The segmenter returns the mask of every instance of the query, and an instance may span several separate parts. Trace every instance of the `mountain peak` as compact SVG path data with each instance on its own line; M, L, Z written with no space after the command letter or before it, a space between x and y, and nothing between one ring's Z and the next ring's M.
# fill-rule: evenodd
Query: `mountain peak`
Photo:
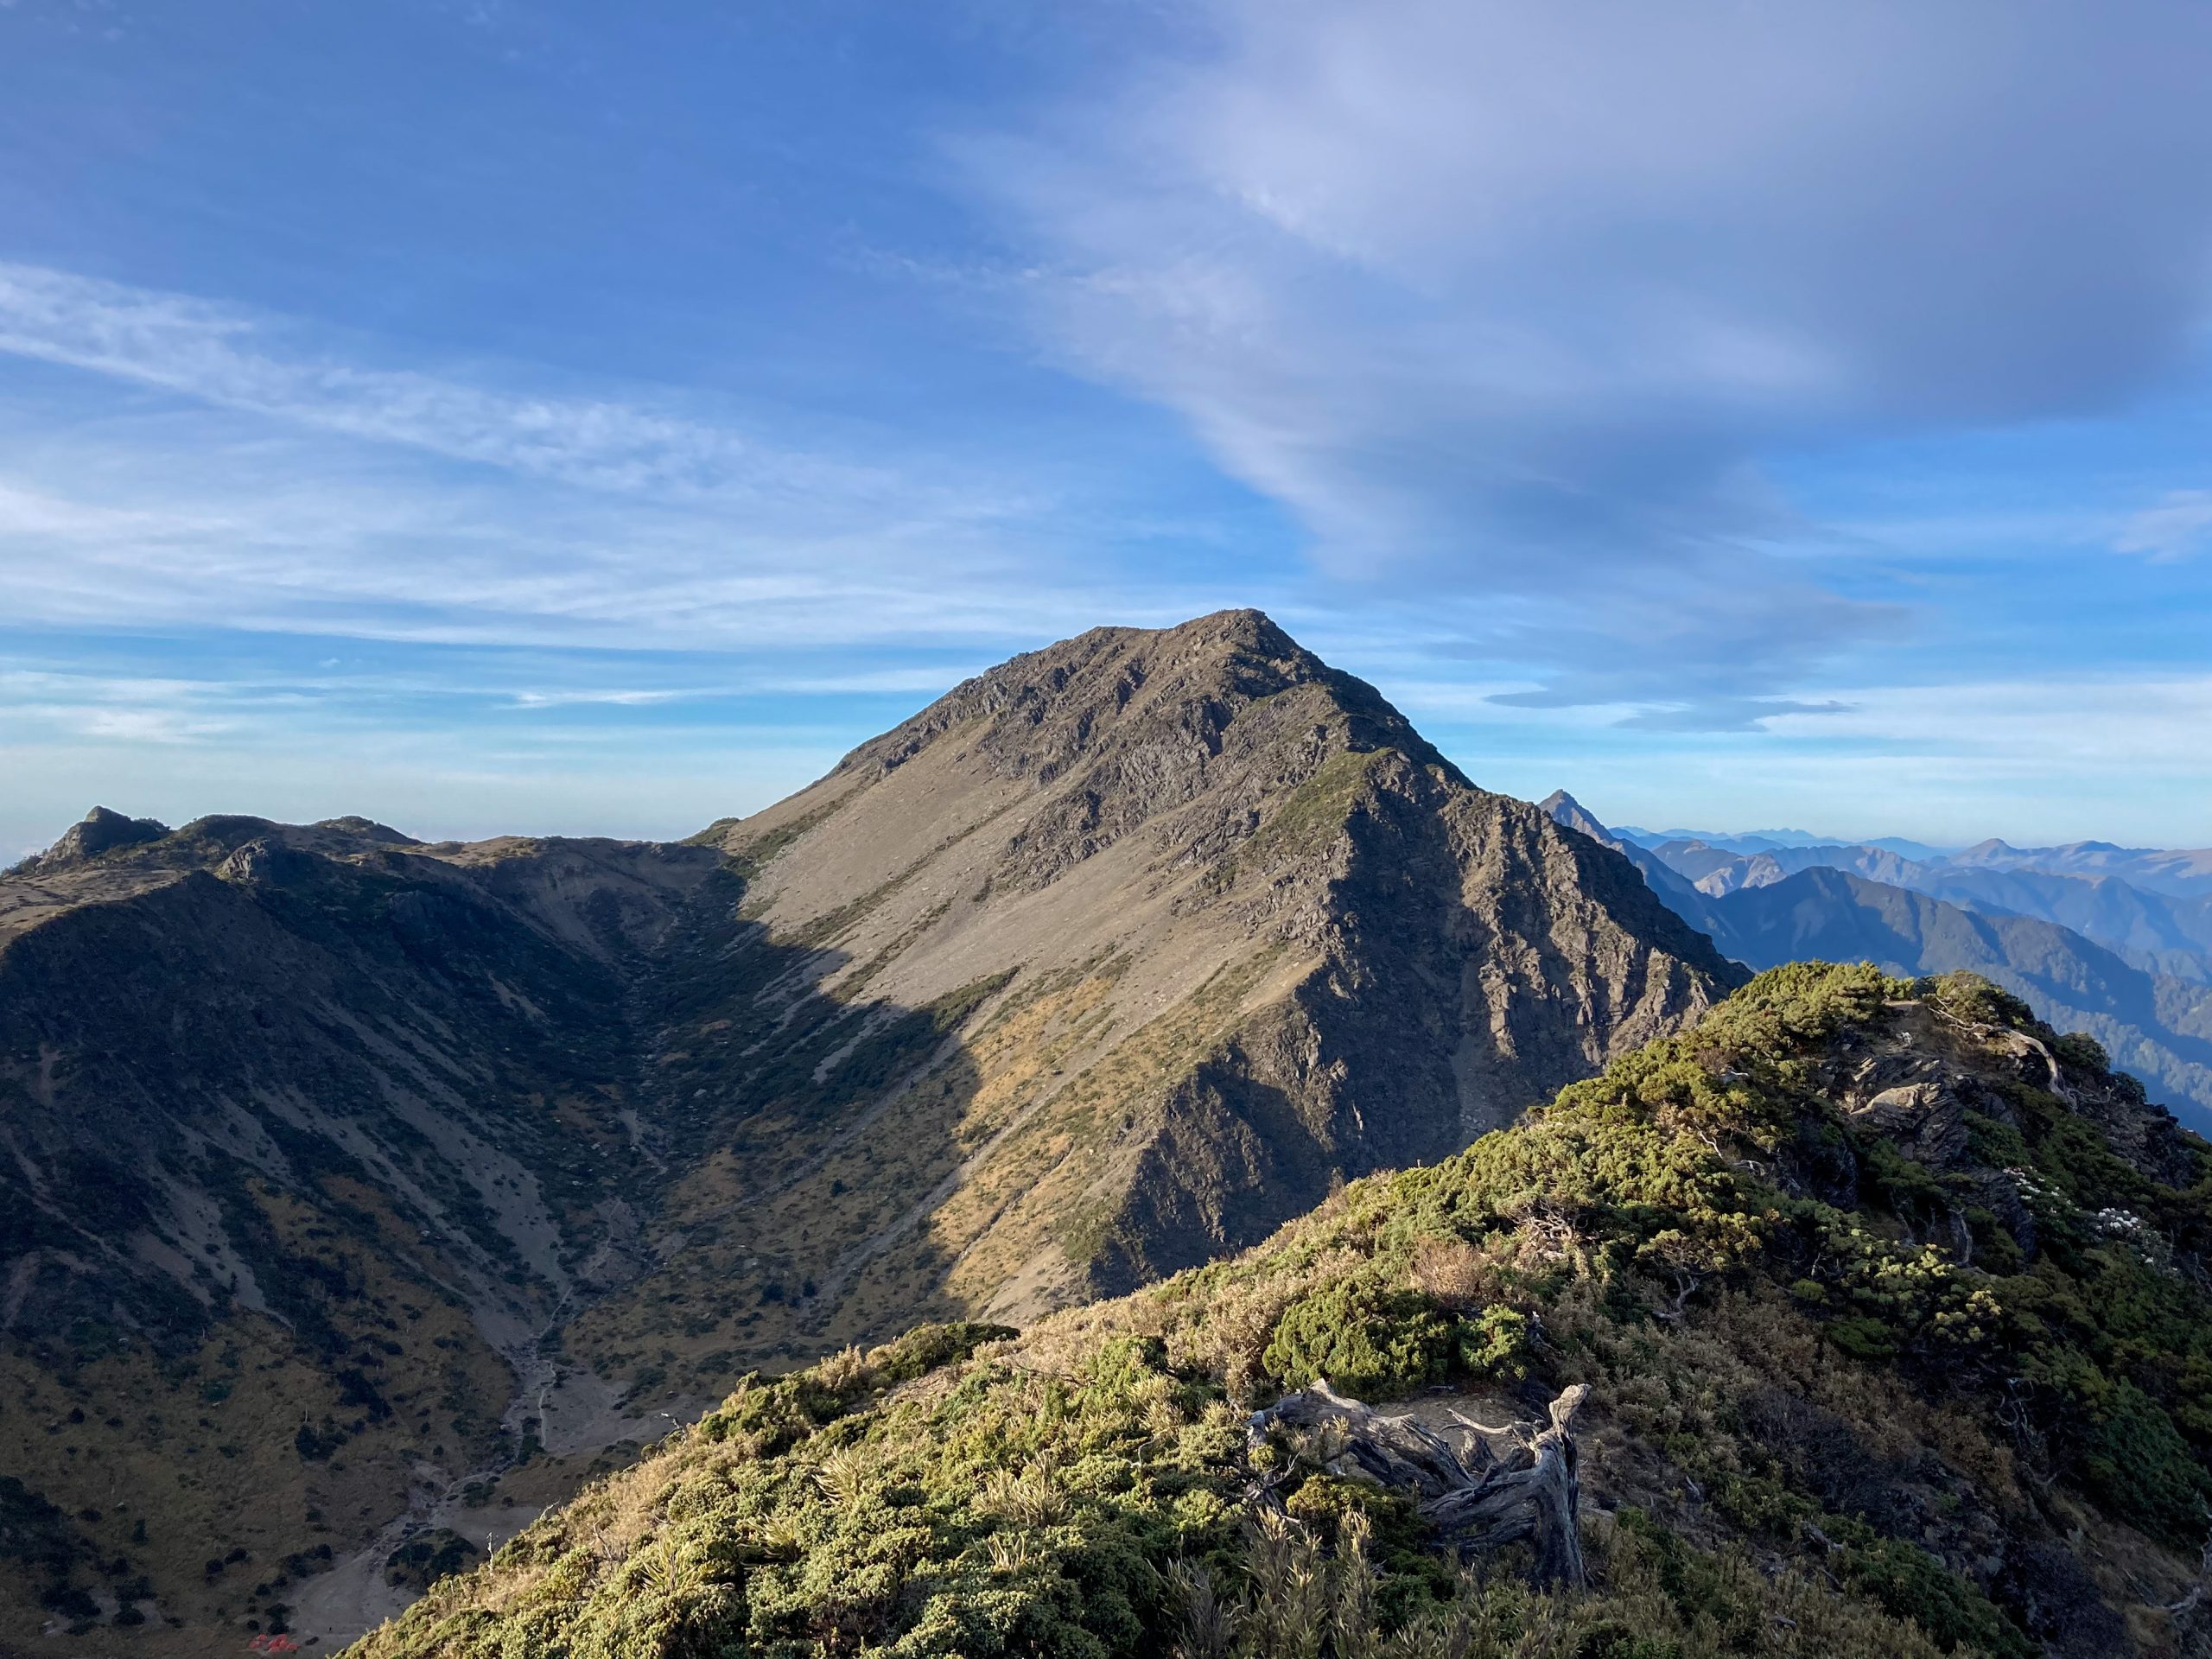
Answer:
M1538 804L1538 810L1559 823L1610 845L1617 840L1612 832L1574 798L1563 790L1556 790Z
M1343 1173L1439 1158L1642 1035L1674 1026L1734 982L1733 969L1662 905L1621 857L1520 801L1474 787L1371 686L1322 662L1260 612L1236 609L1162 629L1101 628L1015 658L964 683L800 794L724 830L717 842L747 874L746 909L773 938L806 941L833 995L850 979L907 1008L925 1007L990 976L1012 976L1007 1001L1049 1009L1079 997L1084 1014L1061 1069L1019 1086L1045 1122L1083 1071L1116 1077L1111 1135L1069 1141L1032 1201L975 1224L992 1236L963 1259L1033 1263L1020 1279L992 1282L977 1306L1016 1320L1077 1287L1116 1287L1259 1237ZM1046 1249L1047 1217L1065 1212L1104 1217L1075 1241ZM988 1063L982 1088L1008 1090Z
M356 815L345 816L317 821L310 828L369 840L383 844L416 846L422 844L417 839L380 822Z
M31 1217L42 1268L10 1283L10 1338L117 1330L183 1355L218 1344L299 1359L245 1372L228 1421L258 1468L321 1464L342 1443L355 1478L330 1536L384 1583L386 1519L422 1483L415 1399L455 1401L437 1457L452 1475L499 1460L499 1425L526 1408L561 1446L563 1419L634 1436L746 1370L780 1370L932 1316L1013 1324L1255 1244L1353 1177L1442 1160L1650 1038L1679 1031L1742 977L1609 849L1517 799L1471 785L1370 686L1321 662L1259 612L1239 609L1160 629L1095 629L978 675L798 795L677 846L499 840L413 846L373 818L291 826L233 814L199 818L163 841L0 887L0 996L10 1053L51 1056L7 1108L10 1134L46 1158L0 1160L0 1211ZM148 1531L208 1547L160 1596L192 1619L235 1618L237 1584L198 1562L304 1534L314 1469L247 1521L169 1503ZM66 1516L109 1500L106 1476L41 1439L29 1478ZM352 1285L455 1283L401 1326L372 1297L324 1297L324 1262ZM331 1580L303 1589L293 1627L333 1644L359 1632ZM138 1369L64 1395L92 1421L137 1414ZM164 1382L162 1414L207 1408L197 1374ZM98 814L86 839L159 831ZM356 1342L376 1374L331 1367ZM545 1389L556 1338L568 1403ZM236 1294L207 1297L206 1260Z
M1295 652L1301 648L1265 612L1255 607L1232 607L1204 614L1160 632L1198 639L1213 639L1285 652Z
M1321 661L1259 610L1246 608L1212 613L1168 628L1100 627L1010 659L960 684L906 722L846 755L836 772L887 774L955 731L966 749L989 757L1001 772L1047 784L1082 760L1101 759L1136 745L1216 753L1222 734L1244 709L1287 693L1304 693L1301 706L1355 753L1390 748L1464 785L1465 779L1372 686Z

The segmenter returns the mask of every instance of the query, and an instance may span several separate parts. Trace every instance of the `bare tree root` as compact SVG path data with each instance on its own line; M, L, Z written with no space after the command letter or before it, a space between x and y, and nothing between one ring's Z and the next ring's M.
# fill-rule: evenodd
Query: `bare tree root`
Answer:
M1525 1421L1494 1428L1459 1418L1467 1433L1459 1449L1409 1416L1385 1416L1321 1382L1254 1414L1247 1427L1252 1444L1258 1445L1277 1429L1298 1431L1320 1442L1329 1472L1368 1480L1414 1498L1417 1513L1462 1560L1526 1541L1535 1557L1532 1576L1539 1585L1581 1586L1586 1580L1580 1541L1577 1453L1570 1427L1588 1391L1584 1384L1570 1385L1550 1403L1548 1423ZM1503 1455L1491 1450L1491 1439L1511 1442Z

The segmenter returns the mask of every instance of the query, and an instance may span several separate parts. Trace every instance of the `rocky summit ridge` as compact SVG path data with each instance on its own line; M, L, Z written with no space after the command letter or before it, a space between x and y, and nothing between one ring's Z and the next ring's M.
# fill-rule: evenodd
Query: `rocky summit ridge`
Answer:
M212 1650L257 1631L345 1637L751 1369L779 1372L929 1318L1020 1323L1242 1249L1368 1172L1440 1160L1553 1090L1697 1018L1742 978L1613 852L1465 779L1378 695L1247 610L1161 630L1097 629L969 680L784 803L675 844L527 838L426 844L364 817L302 826L216 817L175 830L104 811L0 880L0 1109L6 1388L26 1402L0 1439L0 1535L36 1563L0 1592L11 1640L47 1626L149 1649Z

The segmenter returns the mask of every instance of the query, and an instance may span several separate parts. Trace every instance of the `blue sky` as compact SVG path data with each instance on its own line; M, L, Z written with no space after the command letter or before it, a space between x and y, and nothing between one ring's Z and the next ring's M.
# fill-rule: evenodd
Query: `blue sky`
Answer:
M1227 604L1262 605L1313 648L1376 682L1480 782L1531 797L1563 785L1611 819L1971 839L2212 842L2212 10L2196 5L1443 3L1434 1L739 5L0 0L0 856L45 843L95 799L136 813L372 814L426 836L517 830L671 835L767 804L970 671L1097 622L1162 624Z

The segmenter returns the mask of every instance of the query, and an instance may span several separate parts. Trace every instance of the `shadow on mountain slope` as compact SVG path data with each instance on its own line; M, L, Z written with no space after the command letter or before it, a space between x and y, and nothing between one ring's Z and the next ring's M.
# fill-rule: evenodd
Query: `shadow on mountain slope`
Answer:
M76 894L0 944L0 1365L11 1398L0 1463L57 1516L59 1546L7 1618L17 1634L115 1618L275 1619L317 1571L366 1545L380 1556L518 1456L590 1451L592 1436L650 1438L648 1398L720 1390L728 1374L669 1376L651 1350L606 1368L609 1389L563 1357L563 1328L579 1311L667 1268L698 1278L715 1224L662 1225L681 1175L741 1148L833 1142L862 1105L924 1075L956 1107L967 1088L957 1026L979 998L919 1010L821 996L811 977L841 959L736 918L744 884L714 851L524 842L487 852L346 843L241 819L100 850L115 869L48 869L47 887ZM716 1281L707 1306L734 1332L766 1302L793 1314L790 1360L818 1358L828 1297L788 1249ZM941 1171L955 1158L905 1124L916 1167ZM904 1243L915 1274L942 1281L925 1233ZM585 1409L628 1391L632 1409Z

